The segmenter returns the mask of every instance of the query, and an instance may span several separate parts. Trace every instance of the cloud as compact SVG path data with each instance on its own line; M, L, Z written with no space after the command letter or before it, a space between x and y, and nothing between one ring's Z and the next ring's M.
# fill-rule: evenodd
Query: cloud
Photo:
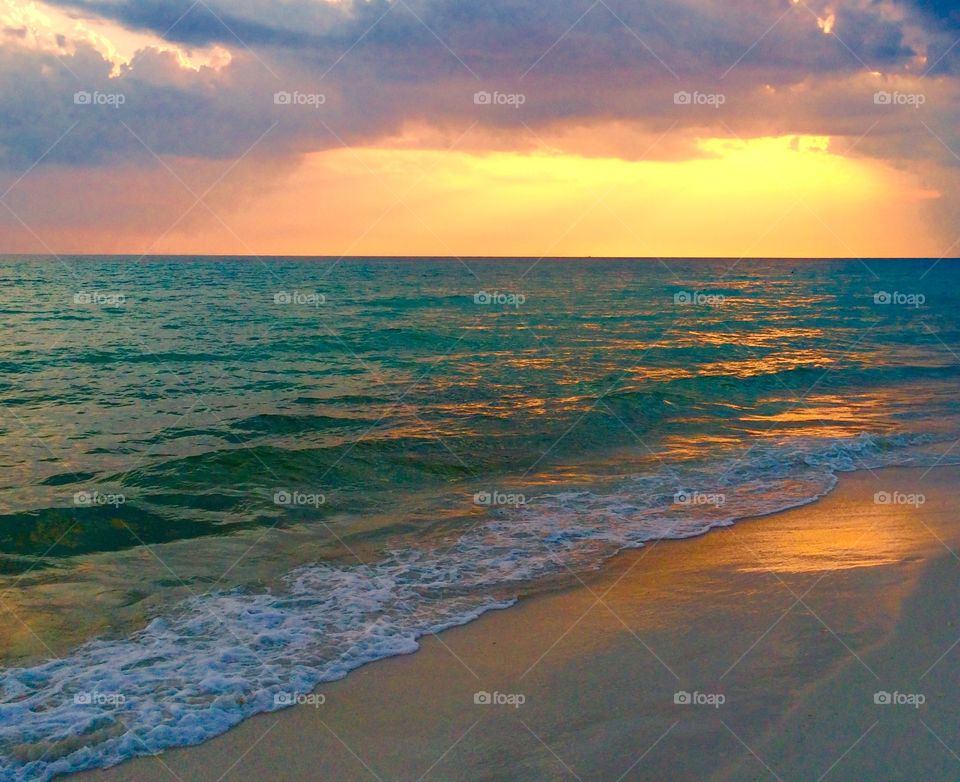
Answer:
M456 128L473 121L490 128L613 119L698 128L720 116L676 107L671 97L677 89L725 92L731 99L726 124L754 123L757 117L732 108L737 104L761 109L759 98L812 80L841 82L868 67L900 74L916 54L893 19L857 6L837 8L835 30L844 43L820 30L816 12L805 7L750 0L721 8L714 3L627 3L616 0L580 9L521 0L500 0L466 5L448 0L347 3L289 2L280 21L272 4L248 2L228 11L212 4L57 0L62 5L197 45L230 44L235 60L221 72L202 68L190 74L175 57L148 46L119 71L86 41L75 42L72 54L1 47L5 74L0 79L0 106L22 117L2 138L7 166L32 159L64 125L78 120L91 132L76 134L51 154L51 162L85 162L143 154L116 119L131 127L140 118L143 138L155 153L219 158L238 154L251 137L245 129L280 124L264 151L295 153L390 135L411 120ZM477 89L525 94L524 112L478 111L471 98ZM79 111L70 105L77 90L124 93L124 106L116 113ZM326 99L322 113L280 111L271 103L274 91L322 93ZM775 101L769 105L767 119L783 121Z
M239 13L224 5L186 0L138 0L134 2L104 2L100 0L53 0L50 4L93 16L111 19L131 29L148 31L169 40L198 45L220 42L234 44L239 38L249 46L280 45L291 47L303 46L314 40L314 36L302 31L316 25L321 19L321 14L309 13L308 9L313 5L319 12L325 9L324 4L304 3L288 5L283 16L291 22L283 27L272 24L266 20L278 18L276 13L268 13L267 3L255 8L256 15ZM263 17L264 21L258 21L257 16Z
M332 3L303 0L285 3L281 15L272 3L170 0L50 0L51 4L112 19L132 29L147 30L166 39L197 45L216 43L297 51L318 63L333 59L362 39L350 60L366 59L364 54L386 59L384 72L398 78L421 71L422 66L458 58L466 67L486 76L511 74L515 78L534 63L546 70L659 64L688 75L730 65L749 52L752 63L779 66L803 65L814 70L857 68L856 57L881 63L896 62L911 53L902 44L898 23L879 11L877 4L845 3L818 9L805 2L747 0L723 5L702 0L676 0L667 4L650 0L607 0L603 3L547 4L524 0L496 0L467 4L453 0L381 0ZM846 27L849 52L825 40L816 22L819 12L835 14L838 27Z
M955 30L960 31L960 7L952 0L913 0L911 4L932 22L951 27Z
M679 159L707 155L698 138L828 134L855 154L895 160L904 165L955 167L960 143L956 35L959 15L951 3L934 0L740 0L722 3L709 0L606 0L600 3L545 3L534 0L488 0L480 4L452 0L290 0L281 6L261 0L48 0L43 8L137 32L137 52L120 58L111 54L111 40L76 29L46 29L38 46L41 14L12 16L0 38L0 170L17 173L36 165L89 171L98 167L162 171L167 157L221 163L250 158L260 173L285 169L305 154L332 148L397 143L441 149L458 142L473 151L555 149L574 154ZM230 59L214 67L188 60L212 45L229 50ZM877 103L876 92L924 96L924 106ZM503 103L475 101L477 92L524 98ZM91 102L76 102L77 93L91 95ZM649 153L653 140L670 137Z

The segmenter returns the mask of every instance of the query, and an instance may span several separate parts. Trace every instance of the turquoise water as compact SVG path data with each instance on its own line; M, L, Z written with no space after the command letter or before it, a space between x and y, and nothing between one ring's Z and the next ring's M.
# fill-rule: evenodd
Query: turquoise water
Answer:
M960 265L949 261L750 261L300 259L20 257L1 259L3 340L0 358L0 595L13 613L0 620L0 779L33 780L204 739L373 659L414 650L422 634L465 621L654 538L692 536L745 517L811 502L832 488L837 471L936 462L960 435Z

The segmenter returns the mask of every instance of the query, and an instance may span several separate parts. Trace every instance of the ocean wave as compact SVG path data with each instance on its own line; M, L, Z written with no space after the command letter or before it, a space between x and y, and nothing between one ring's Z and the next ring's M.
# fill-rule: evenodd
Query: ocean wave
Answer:
M310 564L288 573L279 589L256 593L236 589L192 598L127 638L92 640L62 659L0 671L0 778L17 782L48 779L62 773L115 764L127 758L200 742L223 732L250 715L283 707L285 693L306 693L370 661L415 651L421 636L473 620L484 612L509 606L527 586L547 578L598 567L617 552L659 539L692 537L736 521L812 502L834 488L837 472L886 466L934 463L919 447L932 441L929 435L865 435L839 440L796 439L758 443L722 460L704 460L605 485L534 496L508 507L492 509L483 522L460 534L387 551L379 561L365 565Z

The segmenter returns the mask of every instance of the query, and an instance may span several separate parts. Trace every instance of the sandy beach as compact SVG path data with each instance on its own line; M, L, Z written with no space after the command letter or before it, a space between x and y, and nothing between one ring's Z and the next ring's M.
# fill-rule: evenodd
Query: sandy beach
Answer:
M518 605L424 640L419 652L366 666L317 690L325 702L258 716L210 742L71 778L101 782L180 780L602 780L949 780L960 775L958 639L960 635L960 522L957 499L960 468L894 469L843 475L836 490L816 504L719 530L694 540L662 542L618 557L570 588L522 600Z

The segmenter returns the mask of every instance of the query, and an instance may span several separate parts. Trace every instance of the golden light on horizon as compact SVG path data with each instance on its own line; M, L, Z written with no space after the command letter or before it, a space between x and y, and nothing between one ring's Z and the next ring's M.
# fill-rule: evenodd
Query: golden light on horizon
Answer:
M923 246L923 202L939 197L908 174L874 160L847 157L833 151L831 138L823 136L784 136L744 140L712 138L699 141L700 156L694 159L629 161L618 158L539 152L469 152L386 148L337 149L308 155L286 181L229 216L242 241L236 252L319 255L663 256L880 257L936 253L937 248ZM196 252L197 235L171 234L154 252ZM236 241L213 226L203 234L213 247Z

